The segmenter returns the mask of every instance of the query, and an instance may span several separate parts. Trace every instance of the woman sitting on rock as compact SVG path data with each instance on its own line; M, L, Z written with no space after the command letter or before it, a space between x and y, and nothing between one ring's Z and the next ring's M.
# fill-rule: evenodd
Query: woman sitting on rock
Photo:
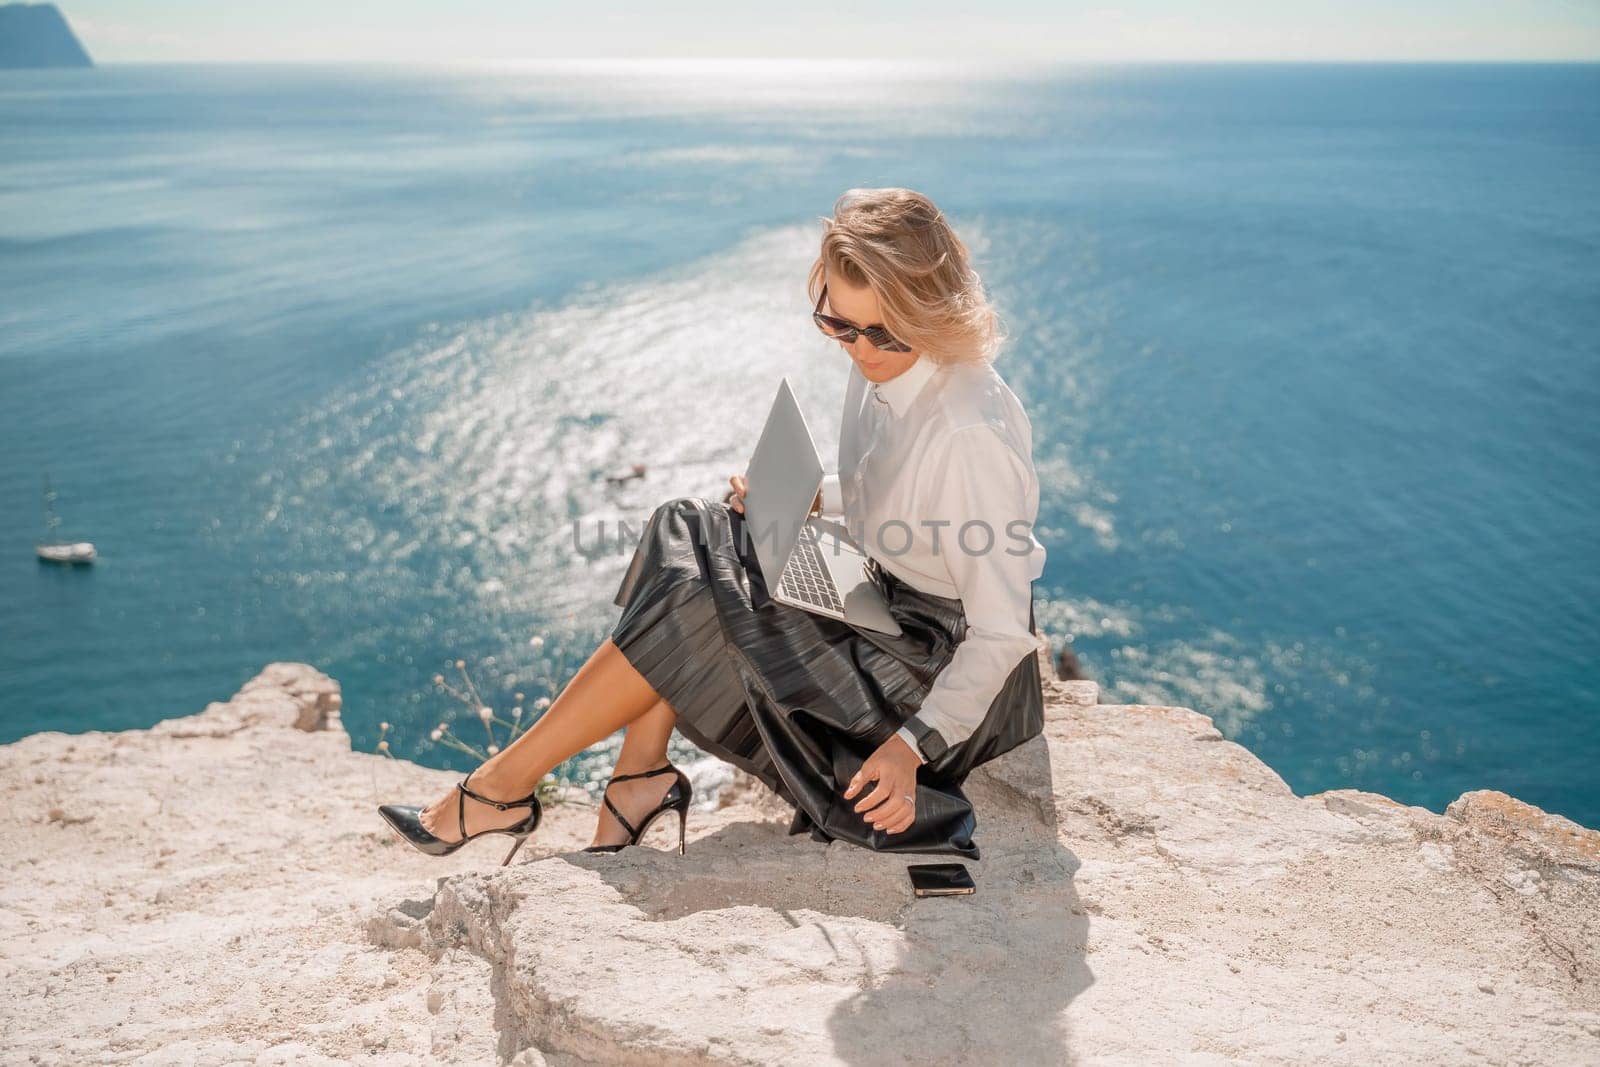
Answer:
M826 475L814 509L839 516L872 561L869 569L902 632L893 637L753 594L751 576L760 574L743 516L744 477L735 475L726 501L679 497L659 505L650 517L615 601L623 610L614 628L536 724L427 808L384 804L380 813L405 840L429 854L449 854L473 837L496 832L515 837L510 857L540 822L536 785L561 762L623 728L626 732L589 851L613 851L638 842L656 816L677 812L681 852L692 787L665 755L674 727L700 748L756 776L796 809L789 831L884 851L942 853L977 859L973 808L959 787L971 769L1041 732L1043 705L1030 593L1045 553L1032 533L1039 497L1028 417L990 362L1004 336L965 246L930 199L909 189L849 190L836 204L808 279L817 327L840 344L851 360L836 474Z

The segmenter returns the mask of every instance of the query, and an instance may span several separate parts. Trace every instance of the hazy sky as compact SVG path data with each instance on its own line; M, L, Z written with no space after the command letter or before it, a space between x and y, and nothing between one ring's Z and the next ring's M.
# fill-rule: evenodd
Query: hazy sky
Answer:
M1138 0L1121 4L1056 2L945 0L798 3L755 0L670 4L591 0L562 4L524 0L357 0L343 4L295 0L244 4L200 0L63 0L59 5L97 61L244 60L459 60L570 57L816 57L850 53L908 59L972 59L986 61L1461 59L1600 59L1600 0Z

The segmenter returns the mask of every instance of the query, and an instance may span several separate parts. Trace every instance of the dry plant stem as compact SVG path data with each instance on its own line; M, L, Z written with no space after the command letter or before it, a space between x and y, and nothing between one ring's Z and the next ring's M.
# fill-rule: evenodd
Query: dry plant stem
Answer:
M474 713L480 705L474 701L467 693L457 689L440 676L436 680L436 684Z
M487 753L447 732L441 736L439 743L446 744L473 757L481 762L488 758Z
M483 764L472 776L478 788L497 798L527 796L554 767L663 705L661 698L609 638L601 644L562 691L550 708L513 743ZM662 716L658 714L630 756L644 752L645 738L652 744L661 733ZM664 754L665 739L659 742Z
M491 749L496 745L490 720L493 716L492 710L486 718L483 713L487 707L465 668L464 661L457 660L456 665L461 674L463 682L472 699L470 705L474 715L479 717L487 736L487 747Z
M475 708L483 706L483 701L466 670L464 661L458 660L455 665L462 676L463 682L470 694L471 705Z

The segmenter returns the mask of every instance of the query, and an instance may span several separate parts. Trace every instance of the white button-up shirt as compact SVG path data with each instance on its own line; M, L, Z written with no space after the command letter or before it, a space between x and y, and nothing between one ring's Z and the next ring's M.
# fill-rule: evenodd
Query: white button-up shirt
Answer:
M1039 486L1032 460L1031 425L1019 401L986 360L942 365L921 355L911 367L887 382L873 384L852 363L839 440L838 473L823 478L823 512L840 516L862 549L893 575L921 591L962 601L968 630L947 665L941 670L915 717L953 746L974 733L1012 669L1038 646L1029 625L1033 581L1042 574L1046 551L1031 532L1038 512ZM914 734L904 726L898 732L920 757Z

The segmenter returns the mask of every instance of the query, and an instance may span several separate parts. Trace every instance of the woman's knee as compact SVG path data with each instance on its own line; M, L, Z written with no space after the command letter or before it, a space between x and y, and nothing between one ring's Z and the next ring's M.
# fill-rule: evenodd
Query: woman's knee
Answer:
M698 510L708 503L707 499L688 496L676 496L664 500L655 507L653 515L660 515L666 513L682 513Z

